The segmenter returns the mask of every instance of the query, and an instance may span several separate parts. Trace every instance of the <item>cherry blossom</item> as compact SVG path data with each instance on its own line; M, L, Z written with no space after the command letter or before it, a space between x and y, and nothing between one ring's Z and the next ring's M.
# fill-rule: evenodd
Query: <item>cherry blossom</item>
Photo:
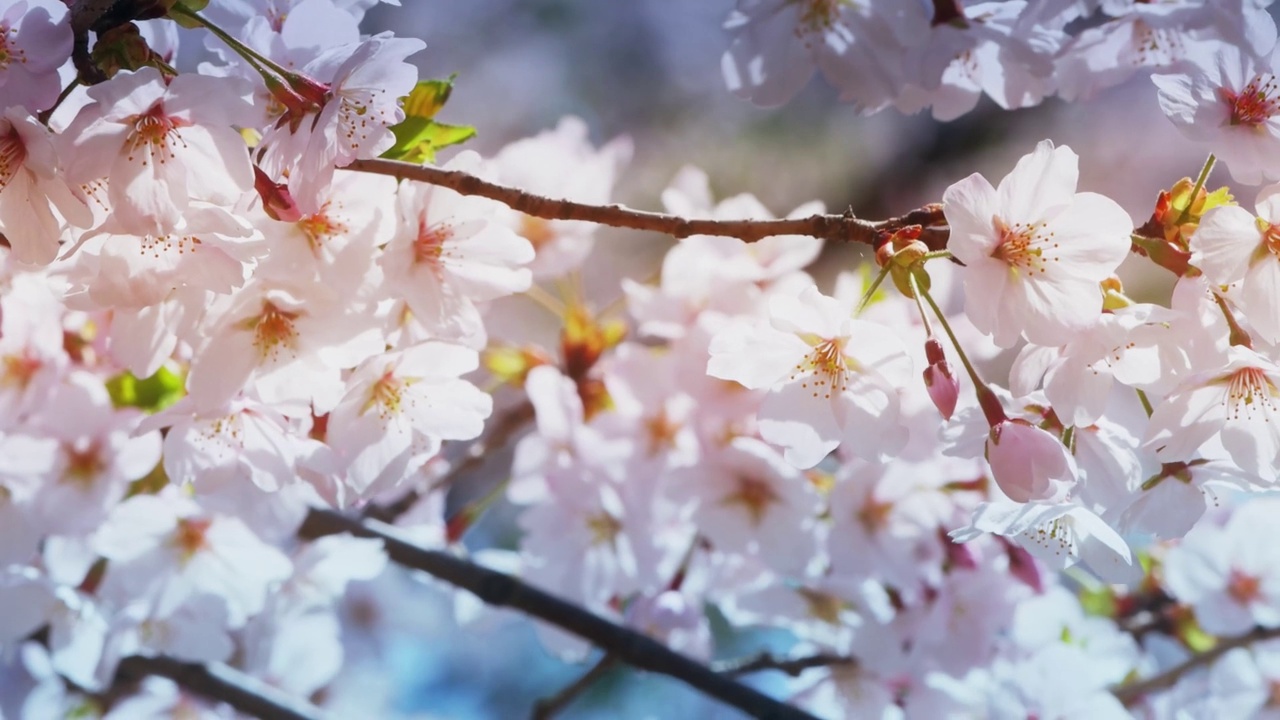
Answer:
M770 300L769 319L726 326L712 339L707 372L713 376L736 381L749 388L770 389L758 414L762 438L785 448L788 461L800 467L812 467L839 445L862 457L880 459L898 451L906 439L898 420L899 404L898 389L906 384L911 364L899 340L885 327L851 317L851 309L810 286L797 296L776 296Z
M114 217L129 233L159 235L176 229L193 200L230 205L254 186L247 148L232 125L249 124L251 110L238 85L226 80L185 73L167 82L158 70L148 67L134 72L122 72L108 82L93 86L87 91L92 102L81 109L62 136L67 144L67 177L80 184L106 178Z
M1151 77L1158 89L1161 108L1180 130L1191 139L1210 145L1217 156L1227 164L1233 178L1242 183L1252 185L1280 179L1280 173L1273 169L1280 157L1280 101L1274 73L1279 55L1269 48L1275 44L1274 23L1266 47L1257 55L1248 47L1224 43L1205 45L1187 54L1188 66L1185 72Z
M1055 345L1055 340L1093 326L1102 308L1102 296L1097 284L1111 275L1127 254L1132 223L1125 211L1111 199L1092 193L1077 193L1077 156L1068 147L1055 148L1050 141L1042 141L1031 154L1024 156L997 189L977 173L949 187L944 195L944 210L952 230L949 250L964 263L965 309L977 329L992 334L998 346L1010 347L1022 336L1041 345Z
M60 84L58 69L71 55L73 39L67 9L63 4L49 0L6 0L0 10L0 46L4 60L0 60L0 106L7 108L22 106L34 111L51 107L59 94Z
M1214 208L1206 212L1190 241L1192 253L1191 262L1202 271L1214 284L1223 286L1241 283L1238 294L1233 294L1236 303L1249 318L1250 326L1270 342L1280 341L1280 242L1277 238L1277 225L1280 221L1280 186L1272 185L1260 191L1255 206L1259 218L1236 204Z

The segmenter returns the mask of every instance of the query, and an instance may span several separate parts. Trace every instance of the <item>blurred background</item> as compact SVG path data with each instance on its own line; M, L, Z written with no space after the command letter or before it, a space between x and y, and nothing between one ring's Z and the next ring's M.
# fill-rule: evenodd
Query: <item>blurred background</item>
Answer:
M367 15L365 32L391 31L424 39L428 48L415 58L425 78L458 75L453 97L439 119L478 127L478 137L465 146L490 156L508 142L554 127L564 115L584 118L597 145L622 134L634 140L635 158L620 180L615 199L641 209L660 210L659 193L682 165L695 164L708 172L717 198L750 191L779 216L814 198L836 212L849 208L863 218L882 218L939 200L947 185L975 171L997 183L1041 138L1072 147L1081 158L1080 190L1100 192L1122 203L1138 225L1150 216L1157 191L1198 172L1208 151L1185 140L1160 112L1150 80L1140 76L1085 103L1066 104L1053 97L1039 107L1007 113L985 99L974 112L948 124L892 111L860 117L817 76L791 104L779 109L759 109L728 94L720 73L720 58L730 40L721 27L734 0L630 0L626 2L587 2L568 0L417 0L400 7L380 4ZM564 664L542 650L529 623L508 621L461 629L453 625L447 596L424 580L390 574L378 583L403 584L404 593L374 585L352 603L351 622L373 628L378 641L365 650L385 658L393 673L371 670L353 649L348 673L333 689L333 703L365 717L374 694L406 717L525 718L532 703L572 681L589 666ZM663 678L618 669L559 716L567 718L730 718L739 716ZM589 294L604 303L618 296L618 276L651 277L671 240L639 233L607 232L590 261ZM1172 283L1167 274L1130 261L1123 270L1130 294L1142 300L1164 300ZM861 248L829 247L813 270L823 283L860 261ZM733 658L763 647L785 648L786 638L754 634L729 639L726 630L720 655ZM479 547L507 517L498 517L474 536ZM1210 183L1228 183L1225 170L1217 170ZM1248 203L1254 193L1246 188L1236 196Z

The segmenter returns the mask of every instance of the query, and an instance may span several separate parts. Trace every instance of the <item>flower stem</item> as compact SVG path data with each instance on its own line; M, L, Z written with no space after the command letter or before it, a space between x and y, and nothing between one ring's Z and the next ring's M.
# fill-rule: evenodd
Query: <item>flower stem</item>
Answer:
M1230 330L1229 341L1232 346L1241 346L1252 349L1252 339L1248 332L1243 329L1238 323L1226 302L1224 298L1216 292L1212 292L1213 296L1224 316Z
M180 2L174 4L170 12L190 19L207 29L253 66L256 71L266 77L269 71L285 81L298 75L257 52L235 38L227 32L201 15L191 10Z
M989 424L993 427L1007 419L999 399L991 389L983 382L967 356L945 316L929 292L917 282L914 271L908 275L911 287L918 297L923 297L933 311L956 351L974 386L976 396Z
M857 314L861 314L888 274L891 265L886 263L862 297L857 309Z
M1191 210L1199 193L1204 187L1207 181L1209 175L1216 162L1216 158L1214 154L1210 153L1206 160L1191 192L1187 205L1182 211L1179 216L1178 224L1180 225L1186 222L1190 216Z
M80 84L79 78L73 78L70 82L60 93L51 107L38 113L36 117L39 122L47 126L52 115L57 109Z
M1153 413L1153 407L1149 399L1143 390L1136 388L1134 389L1147 416L1151 417Z

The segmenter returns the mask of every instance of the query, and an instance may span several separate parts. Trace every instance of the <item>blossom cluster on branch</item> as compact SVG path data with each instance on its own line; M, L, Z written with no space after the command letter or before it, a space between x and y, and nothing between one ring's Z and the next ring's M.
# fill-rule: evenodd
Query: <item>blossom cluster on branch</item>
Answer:
M417 78L418 40L358 31L372 0L0 1L0 650L0 717L228 717L227 700L159 677L122 688L147 658L229 665L291 695L321 701L353 651L344 634L377 635L380 612L352 630L349 587L380 587L410 547L466 553L461 539L499 501L519 508L509 545L474 550L474 560L579 607L592 626L645 635L680 653L674 676L719 657L709 607L735 627L788 630L796 659L724 663L712 686L760 670L788 672L786 702L821 717L1088 717L1245 716L1276 704L1280 582L1275 499L1247 497L1275 489L1280 458L1280 184L1264 187L1251 207L1206 184L1219 159L1240 184L1280 181L1280 50L1265 2L864 2L741 0L724 69L732 88L766 105L786 101L817 67L859 108L964 113L983 91L1005 107L1026 107L1055 91L1071 100L1150 71L1165 115L1212 154L1198 176L1159 191L1151 217L1138 224L1115 200L1079 188L1079 157L1046 139L997 181L975 174L952 183L936 204L874 222L804 204L779 220L751 194L717 199L704 172L684 167L661 194L665 215L610 204L633 148L624 137L596 147L577 118L485 157L464 150L428 174L420 165L471 132L434 121L451 84ZM613 307L580 293L600 223L678 235L652 282L624 280ZM1169 304L1135 303L1115 272L1133 254L1177 276ZM830 241L868 243L876 264L846 269L825 289L807 272ZM536 627L547 649L583 660L592 646L555 608ZM457 591L453 618L481 632L504 617ZM342 512L353 533L306 533L304 527L325 512ZM397 524L396 553L360 516ZM472 472L510 444L509 468ZM551 334L523 322L528 310L549 311ZM599 668L644 653L609 646Z

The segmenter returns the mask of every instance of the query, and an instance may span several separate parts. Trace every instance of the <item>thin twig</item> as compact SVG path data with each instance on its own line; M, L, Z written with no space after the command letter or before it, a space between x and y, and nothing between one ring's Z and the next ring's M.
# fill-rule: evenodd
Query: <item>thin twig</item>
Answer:
M1256 628L1245 635L1219 640L1218 644L1206 651L1195 655L1165 671L1144 680L1113 687L1112 693L1126 706L1133 705L1150 693L1172 687L1183 676L1194 669L1208 665L1231 650L1266 640L1280 637L1280 627L1274 628Z
M814 720L813 716L712 670L707 666L672 650L648 636L614 623L572 603L540 590L513 577L475 564L447 552L424 549L407 540L396 527L370 519L358 520L332 510L311 509L299 532L300 537L311 538L343 533L381 539L391 560L403 566L426 572L448 583L471 592L490 605L511 607L583 638L634 667L674 677L709 696L758 718Z
M777 235L804 235L835 241L874 244L882 232L890 232L911 225L919 225L929 230L921 238L934 250L945 248L947 234L941 204L930 204L898 217L875 221L861 219L849 214L819 214L806 217L769 220L723 220L690 218L632 209L621 205L594 205L536 195L519 189L493 183L464 172L386 159L355 160L346 169L423 182L448 188L464 195L482 196L502 203L520 212L545 219L583 221L609 226L658 232L680 238L696 235L732 236L749 243Z
M789 657L779 657L767 652L762 652L754 656L720 662L713 666L714 670L723 675L734 677L761 671L780 671L794 677L809 669L855 664L857 659L849 656L826 653Z
M565 708L617 664L618 660L614 655L606 653L582 675L554 695L538 701L531 714L531 720L549 720Z
M172 658L133 656L122 660L117 667L113 685L120 685L137 682L150 675L168 678L186 690L215 702L225 703L241 713L265 720L321 720L326 717L320 709L299 698L290 695L253 677L220 663L198 664L181 662Z

